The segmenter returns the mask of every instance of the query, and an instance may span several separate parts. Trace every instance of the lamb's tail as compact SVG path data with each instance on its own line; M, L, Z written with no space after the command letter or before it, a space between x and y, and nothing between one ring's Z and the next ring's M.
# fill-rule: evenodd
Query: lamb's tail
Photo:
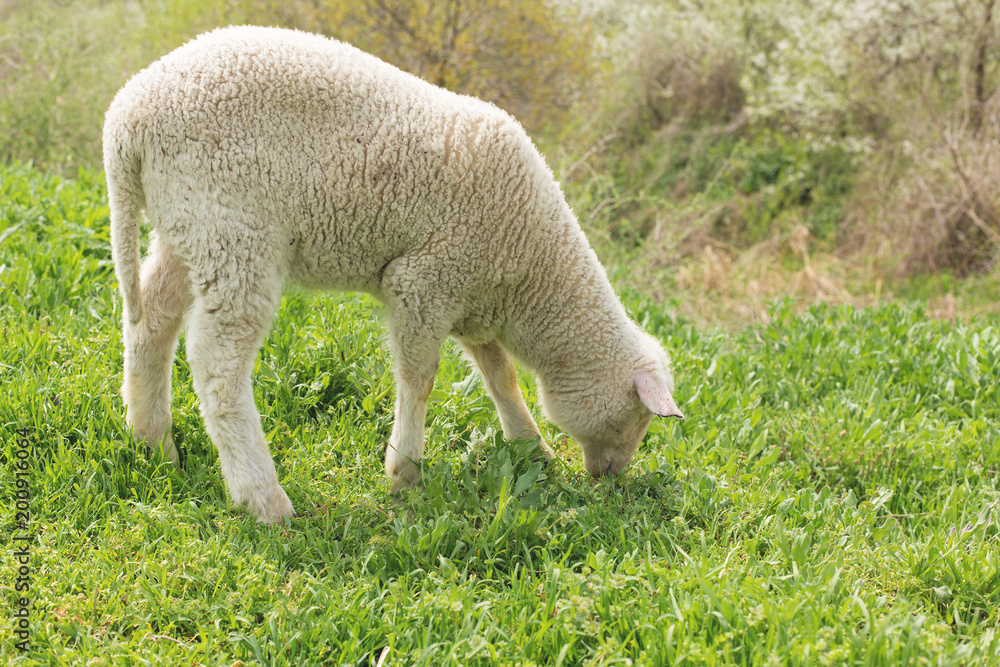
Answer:
M145 203L145 196L141 181L141 155L134 132L130 132L122 117L109 111L104 128L104 164L107 183L110 212L110 231L112 255L120 291L123 297L125 322L135 326L143 319L144 312L140 282L141 259L140 254L140 222Z

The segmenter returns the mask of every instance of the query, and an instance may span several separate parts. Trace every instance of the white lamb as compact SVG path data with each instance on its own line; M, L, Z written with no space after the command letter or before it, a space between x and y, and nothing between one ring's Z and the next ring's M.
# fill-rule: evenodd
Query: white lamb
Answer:
M667 356L658 342L629 320L546 164L518 122L493 105L438 88L343 43L298 31L234 26L204 34L144 69L121 88L107 113L103 139L111 218L112 251L124 304L124 399L133 432L177 458L170 436L171 365L182 321L187 319L187 353L206 428L216 448L231 499L268 523L294 514L291 503L279 484L252 398L251 375L256 352L270 325L284 284L369 292L387 306L390 345L396 360L395 420L386 455L386 469L395 490L418 483L426 410L444 338L455 335L480 370L507 438L539 433L518 389L512 356L536 371L546 414L580 444L586 469L597 476L627 467L653 415L683 417L672 399L673 381ZM155 230L140 272L139 228L142 210Z

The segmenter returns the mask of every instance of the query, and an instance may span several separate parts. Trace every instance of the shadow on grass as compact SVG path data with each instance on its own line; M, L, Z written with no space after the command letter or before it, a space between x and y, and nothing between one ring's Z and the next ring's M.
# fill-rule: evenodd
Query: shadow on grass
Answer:
M662 469L639 469L611 478L596 480L557 461L545 460L537 439L506 441L499 436L460 453L422 461L422 485L394 499L386 494L383 502L359 496L352 503L317 504L285 526L263 526L239 510L213 510L214 505L190 497L184 513L202 528L203 537L218 533L234 552L252 552L285 572L300 571L328 580L373 579L383 582L445 570L492 581L508 581L518 571L539 573L553 565L581 569L596 552L627 554L643 548L654 529L661 531L685 506L679 499L680 487L672 472Z
M499 435L484 447L474 447L460 455L458 462L442 458L424 464L422 488L405 492L392 510L385 541L374 549L372 560L384 578L421 570L434 570L450 563L464 573L487 579L506 578L519 568L535 572L554 562L574 564L599 549L632 551L640 545L631 542L644 518L654 513L656 525L671 517L676 508L671 495L672 476L661 470L643 470L630 475L596 481L584 474L571 472L560 460L546 461L536 438L506 442Z

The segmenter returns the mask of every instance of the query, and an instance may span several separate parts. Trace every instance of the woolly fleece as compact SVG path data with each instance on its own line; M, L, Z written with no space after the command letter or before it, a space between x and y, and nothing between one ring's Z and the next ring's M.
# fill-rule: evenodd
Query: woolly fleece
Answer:
M629 320L546 164L518 122L493 105L438 88L341 42L301 32L261 27L231 27L204 34L139 72L119 91L107 113L104 129L104 156L110 202L112 251L124 304L125 369L122 392L133 432L178 458L170 437L171 365L182 323L187 323L187 352L206 429L216 447L231 499L268 523L292 515L293 508L277 479L252 396L251 375L256 352L271 323L284 284L368 292L386 304L397 383L394 424L386 456L386 469L395 490L418 482L427 402L437 368L440 345L449 334L458 338L481 373L508 438L539 433L516 384L512 356L536 371L546 414L579 442L587 470L598 476L627 467L653 415L678 416L668 358L658 342ZM140 265L139 226L143 210L154 230L146 259Z

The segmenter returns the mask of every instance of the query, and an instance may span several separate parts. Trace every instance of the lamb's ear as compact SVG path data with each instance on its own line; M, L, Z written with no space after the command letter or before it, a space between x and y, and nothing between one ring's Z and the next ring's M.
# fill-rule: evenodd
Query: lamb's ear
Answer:
M635 385L641 400L653 414L663 417L677 417L683 420L684 416L675 403L669 390L653 376L647 373L639 373L635 379Z

